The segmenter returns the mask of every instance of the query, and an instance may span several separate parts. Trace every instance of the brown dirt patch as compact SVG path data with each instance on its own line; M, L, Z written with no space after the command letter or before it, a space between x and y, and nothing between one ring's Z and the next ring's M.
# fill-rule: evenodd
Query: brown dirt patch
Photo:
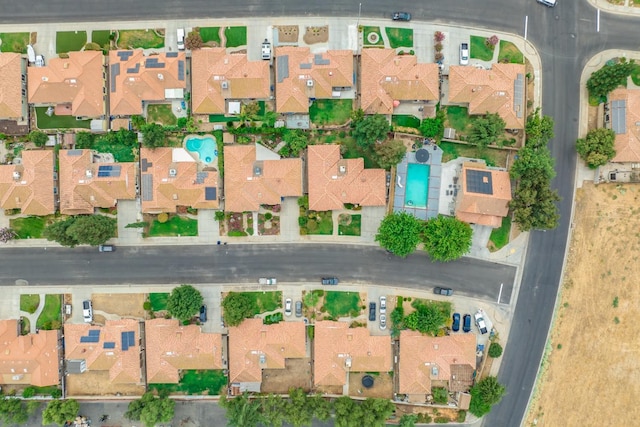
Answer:
M302 358L298 359L285 359L285 369L264 369L262 375L262 380L261 391L264 393L287 394L291 387L296 388L301 388L306 392L311 391L311 371L310 358Z
M628 426L637 424L640 410L636 404L640 391L640 361L636 327L640 312L640 288L636 282L640 269L638 254L640 250L640 235L637 218L640 213L640 187L633 185L602 184L596 187L591 183L585 183L583 188L577 190L573 233L560 302L551 334L551 351L543 365L543 373L525 425L550 426Z
M92 294L93 311L102 311L106 313L117 315L123 317L145 319L147 315L143 307L143 305L146 300L146 294Z
M317 27L306 27L306 30L303 39L306 44L311 44L324 43L328 42L329 35L328 30L328 26L323 26Z
M279 41L283 43L297 43L299 36L299 26L278 26L277 29L278 29Z
M396 404L396 415L398 419L405 414L426 414L432 417L432 418L439 417L447 418L451 421L455 421L457 418L458 410L450 408L441 408L429 407L415 406L400 404Z
M598 118L598 107L596 106L588 106L588 129L590 130L595 129L597 128Z
M343 391L343 387L341 386L316 386L315 390L317 393L326 394L342 395Z
M377 398L390 399L393 397L393 377L386 372L381 372L377 375L371 375L374 380L374 386L368 389L362 385L362 378L368 374L364 373L352 372L349 376L349 393L351 396L358 397Z
M67 375L65 379L66 380L67 394L71 396L103 396L112 395L135 396L144 394L146 388L142 385L130 384L114 384L109 381L109 371L88 371L81 374L77 374Z

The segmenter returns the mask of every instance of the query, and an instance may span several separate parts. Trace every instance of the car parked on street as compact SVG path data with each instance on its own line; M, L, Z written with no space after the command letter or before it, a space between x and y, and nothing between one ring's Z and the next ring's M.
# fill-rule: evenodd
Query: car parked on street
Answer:
M296 301L295 306L295 313L296 317L302 317L302 302L300 301Z
M205 305L200 306L199 317L200 322L204 322L203 323L207 321L207 306Z
M537 0L537 2L542 4L548 7L555 7L556 5L556 0Z
M379 300L380 306L380 312L381 314L385 314L386 312L386 296L380 296Z
M392 15L392 19L395 21L403 21L407 22L411 20L411 14L407 12L394 12Z
M475 322L481 334L486 334L488 331L486 325L486 323L483 317L483 314L479 311L474 315L475 319Z
M338 285L339 281L340 280L336 277L325 277L321 279L322 286L323 285Z
M115 250L115 246L113 245L99 245L99 252L114 252Z
M454 332L458 332L460 328L460 314L458 313L454 313L453 316L452 329Z
M259 278L259 279L258 283L261 285L275 285L277 284L277 280L278 279L274 278L262 277L264 278Z
M84 301L83 302L83 314L84 322L88 323L92 323L93 320L92 303L90 300L86 300Z
M434 289L434 293L438 295L448 296L452 296L453 295L453 291L451 288L439 287L435 287Z
M387 325L386 324L386 316L385 314L381 314L379 318L379 322L380 322L379 326L381 330L386 330Z
M460 58L459 61L460 65L468 65L469 63L469 47L468 43L461 43L460 46L460 55L459 53Z
M469 314L465 314L463 317L463 332L467 333L471 331L471 315Z
M292 312L292 300L289 298L288 297L285 301L285 315L287 316L291 316Z
M370 302L369 307L369 321L375 321L376 319L376 303L374 302Z

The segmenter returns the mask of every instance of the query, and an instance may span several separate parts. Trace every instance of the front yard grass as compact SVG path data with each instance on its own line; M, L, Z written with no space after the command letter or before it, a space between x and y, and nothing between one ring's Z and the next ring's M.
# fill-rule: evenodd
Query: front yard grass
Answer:
M53 113L50 117L46 113L48 107L35 107L36 113L36 124L39 129L68 129L76 128L89 129L91 120L77 120L75 116L70 115L58 116Z
M204 43L211 42L216 42L219 46L221 41L219 33L221 27L200 27L199 30L200 35Z
M353 101L350 99L339 99L335 100L331 99L324 99L320 100L315 100L309 109L310 118L313 124L318 126L327 125L341 125L346 123L349 121L353 107Z
M59 329L62 323L61 314L61 295L55 294L47 294L45 297L45 303L44 308L36 322L36 328L46 330Z
M30 40L30 33L26 32L22 32L18 33L0 33L0 52L10 52L26 54L27 52L27 46Z
M151 310L155 312L156 311L162 311L167 309L167 301L170 294L168 293L149 293L149 299L151 306Z
M227 378L222 370L186 370L181 372L181 378L178 384L149 384L149 388L159 392L164 390L173 393L182 393L190 395L201 394L206 393L208 395L219 395L227 383Z
M489 250L492 252L499 250L505 246L509 243L509 239L511 227L511 217L507 216L502 219L501 227L492 230L490 237Z
M407 127L418 129L420 128L420 119L412 115L392 115L392 124L396 126Z
M226 45L224 45L228 48L233 47L247 46L247 29L244 25L240 27L229 27L225 28Z
M177 118L173 113L171 104L151 104L147 106L147 123L156 123L167 126L177 125Z
M110 39L109 37L111 33L111 31L107 30L94 30L91 34L91 40L92 42L97 44L104 48L105 46L109 46L110 44Z
M197 220L176 215L164 223L160 223L157 219L152 222L149 228L148 235L149 237L170 236L197 236L198 232L198 227Z
M389 40L390 47L396 49L394 48L407 47L413 47L413 30L409 28L397 28L385 27L385 31Z
M332 211L309 211L308 215L308 219L307 223L305 227L306 231L306 234L313 235L332 235L333 231L333 226Z
M384 41L381 35L380 27L376 26L363 26L363 44L366 46L379 46L384 47ZM369 35L373 33L377 35L377 40L375 43L371 43L369 39Z
M27 217L23 217L12 219L10 221L10 227L17 235L18 239L40 238L42 237L42 233L45 227L47 217L31 216Z
M521 51L512 43L501 39L499 47L498 62L503 63L507 63L524 64L524 57Z
M151 29L142 29L138 30L119 30L118 33L117 45L119 49L132 49L139 48L146 49L163 48L165 44L164 37L157 34L155 30Z
M361 236L361 214L340 214L339 218L338 235Z
M355 292L326 291L324 298L324 307L331 317L337 320L340 317L350 316L351 317L357 317L360 313L360 298L359 293Z
M56 53L67 53L71 51L80 51L84 46L87 42L87 35L86 31L60 31L56 33Z
M506 161L508 154L507 150L503 150L496 148L489 147L483 150L473 145L461 144L449 142L441 142L439 146L444 151L442 161L444 163L459 157L464 157L484 159L488 166L495 167L506 167Z
M245 292L253 301L254 311L254 315L272 311L282 307L282 291L271 291L269 292Z
M20 310L31 314L35 313L40 303L40 296L37 294L20 294Z
M473 34L470 38L470 58L485 61L491 61L493 58L495 48L488 48L485 42L487 37L473 36Z

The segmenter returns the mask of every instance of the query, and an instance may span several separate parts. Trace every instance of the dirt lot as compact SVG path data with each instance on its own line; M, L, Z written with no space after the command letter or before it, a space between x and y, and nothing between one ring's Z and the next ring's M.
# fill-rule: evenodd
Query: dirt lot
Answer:
M587 183L577 191L574 230L559 309L552 332L551 353L544 366L544 373L527 418L526 426L626 426L637 425L640 414L637 398L640 394L640 345L637 338L636 322L640 317L640 286L638 286L640 242L639 218L640 210L640 187L636 185L601 184L597 187Z
M98 311L102 311L110 314L117 315L115 318L123 317L128 318L145 319L147 314L143 307L144 302L146 298L145 294L97 294L93 293L92 298L93 308L94 312Z
M285 359L285 369L264 369L262 376L263 379L261 388L263 393L287 394L290 387L301 388L307 392L311 391L311 367L309 358L302 358L300 359Z
M366 397L390 399L393 398L393 377L385 372L380 372L379 375L372 375L375 384L369 389L362 386L362 378L366 373L351 372L349 376L349 395L357 397Z
M125 396L136 396L144 394L146 388L142 385L128 384L114 384L109 381L109 371L88 371L81 374L66 375L66 380L67 394L70 396L98 396L115 395L118 393Z

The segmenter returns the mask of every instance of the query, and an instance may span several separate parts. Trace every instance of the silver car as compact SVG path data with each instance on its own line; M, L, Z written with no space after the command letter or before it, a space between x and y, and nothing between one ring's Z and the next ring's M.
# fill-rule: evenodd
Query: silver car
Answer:
M381 314L379 317L379 326L381 330L386 330L387 325L386 324L386 316L385 314Z
M285 302L285 315L287 316L291 316L292 312L292 300L289 298L287 298Z
M296 301L295 306L295 313L296 317L302 317L302 302L300 301Z
M385 314L386 312L386 296L380 296L379 302L380 304L380 312L381 314Z

